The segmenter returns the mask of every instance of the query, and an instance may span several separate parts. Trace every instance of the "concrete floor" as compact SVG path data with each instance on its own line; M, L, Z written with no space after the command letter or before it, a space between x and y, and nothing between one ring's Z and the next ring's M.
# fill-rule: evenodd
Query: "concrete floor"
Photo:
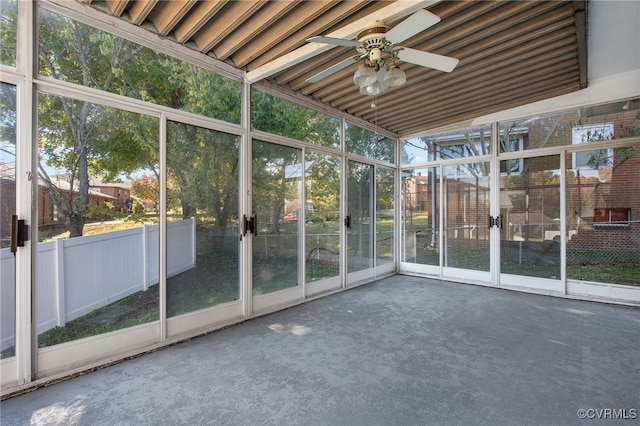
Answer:
M47 424L120 425L243 425L266 424L282 425L545 424L621 424L612 416L640 417L640 309L568 300L395 275L387 279L273 314L1 402L1 425ZM591 417L609 418L605 422L578 417L581 408Z

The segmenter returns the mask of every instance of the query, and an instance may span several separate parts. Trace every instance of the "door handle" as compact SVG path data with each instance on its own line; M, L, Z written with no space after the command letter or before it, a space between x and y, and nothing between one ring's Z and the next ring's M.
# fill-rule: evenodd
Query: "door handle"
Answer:
M256 213L253 217L249 217L248 219L246 215L243 215L243 236L247 236L246 235L248 231L250 233L257 237L258 222L258 218Z
M350 230L351 228L351 216L349 213L344 220L345 227Z
M25 220L19 219L17 215L13 214L11 218L10 250L13 254L17 252L17 247L24 247L25 243L28 239L28 225L25 224Z

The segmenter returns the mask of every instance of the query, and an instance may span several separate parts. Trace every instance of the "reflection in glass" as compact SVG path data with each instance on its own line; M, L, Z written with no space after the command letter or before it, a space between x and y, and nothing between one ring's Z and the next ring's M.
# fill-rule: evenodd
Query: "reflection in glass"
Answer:
M376 170L376 264L380 265L394 262L394 216L395 174L394 170L380 167Z
M395 140L348 123L346 123L345 143L347 152L357 154L362 156L387 162L393 164L395 163L395 149L396 145Z
M423 164L429 161L440 160L475 157L491 154L491 135L490 126L482 127L404 140L401 143L401 164L405 165L418 164Z
M306 155L305 193L306 197L305 206L305 259L306 283L332 277L338 276L340 271L340 189L341 169L339 157L308 151Z
M626 101L619 101L613 103L576 109L508 122L499 123L500 134L501 152L507 152L515 150L525 150L545 148L625 138L640 135L640 116L637 111L640 107L640 102ZM514 141L518 140L519 144L514 147Z
M325 147L340 149L340 135L341 121L323 113L255 89L251 89L251 125L253 129L264 131Z
M501 272L504 273L554 279L560 279L560 246L559 242L560 220L560 160L558 155L523 159L523 170L519 173L505 173L500 176L500 195L502 227L501 232Z
M253 213L257 218L257 236L252 237L253 245L253 295L260 295L299 285L298 275L299 267L298 244L298 236L301 231L302 223L297 219L301 216L302 204L302 184L303 168L301 154L299 149L253 140L252 165L252 201Z
M426 168L409 170L403 170L401 175L402 189L402 222L403 244L402 261L428 265L439 265L439 254L440 250L438 234L439 224L439 206L440 202L439 195L440 181L439 167Z
M39 167L37 200L38 242L37 246L38 346L43 347L158 320L159 235L157 206L152 199L157 196L140 185L143 176L155 176L159 173L158 158L158 122L155 118L67 98L41 94L39 98Z
M11 218L16 212L16 95L16 86L0 83L0 236L0 359L8 358L15 355L15 321L16 317L15 304L16 276L14 255L10 250Z
M0 26L0 64L12 67L16 67L17 41L17 0L0 0L0 22L3 22Z
M567 226L567 278L570 279L640 286L640 145L627 147L577 152L567 156L567 194L566 198ZM559 234L553 238L559 240Z
M489 271L490 265L489 234L488 218L490 211L490 166L489 162L447 166L443 168L444 231L443 248L443 266L483 271Z
M240 295L239 278L239 248L238 193L239 137L234 135L176 122L168 122L167 151L167 316L170 317L239 299Z
M373 187L374 181L373 166L349 160L348 167L348 194L347 198L348 206L347 211L349 226L347 234L347 272L350 273L374 267L374 237L372 215L374 211Z
M204 69L105 32L44 9L40 9L40 51L39 74L109 92L208 117L239 124L241 107L241 84L237 81L218 75Z

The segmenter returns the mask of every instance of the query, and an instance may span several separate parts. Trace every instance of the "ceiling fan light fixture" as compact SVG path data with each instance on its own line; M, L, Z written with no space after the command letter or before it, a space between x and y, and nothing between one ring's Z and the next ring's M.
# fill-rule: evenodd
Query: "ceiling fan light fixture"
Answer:
M391 87L396 87L404 85L406 82L406 76L405 72L400 69L397 65L393 65L389 67L389 68L384 78L383 82L386 86Z
M353 78L353 82L360 87L367 87L373 84L377 79L377 75L375 71L372 67L368 66L365 64L361 64L358 68L354 74Z

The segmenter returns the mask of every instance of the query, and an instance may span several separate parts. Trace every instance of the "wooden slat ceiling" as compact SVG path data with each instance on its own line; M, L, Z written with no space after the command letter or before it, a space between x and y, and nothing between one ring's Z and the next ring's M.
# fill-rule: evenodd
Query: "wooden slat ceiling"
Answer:
M375 109L371 107L372 98L361 94L352 81L355 64L317 83L309 84L305 80L333 64L353 56L354 50L344 47L335 47L266 78L268 82L319 101L373 123L399 135L410 135L524 104L578 90L586 86L586 1L530 1L441 1L428 7L429 11L441 17L441 22L404 42L404 46L457 58L461 61L453 72L447 73L404 63L400 66L407 74L407 83L378 97ZM324 0L306 1L276 0L271 1L119 0L96 1L82 0L96 8L246 71L255 70L286 54L306 45L306 38L331 33L392 3L388 1L353 0L347 1ZM386 23L393 28L401 18Z

